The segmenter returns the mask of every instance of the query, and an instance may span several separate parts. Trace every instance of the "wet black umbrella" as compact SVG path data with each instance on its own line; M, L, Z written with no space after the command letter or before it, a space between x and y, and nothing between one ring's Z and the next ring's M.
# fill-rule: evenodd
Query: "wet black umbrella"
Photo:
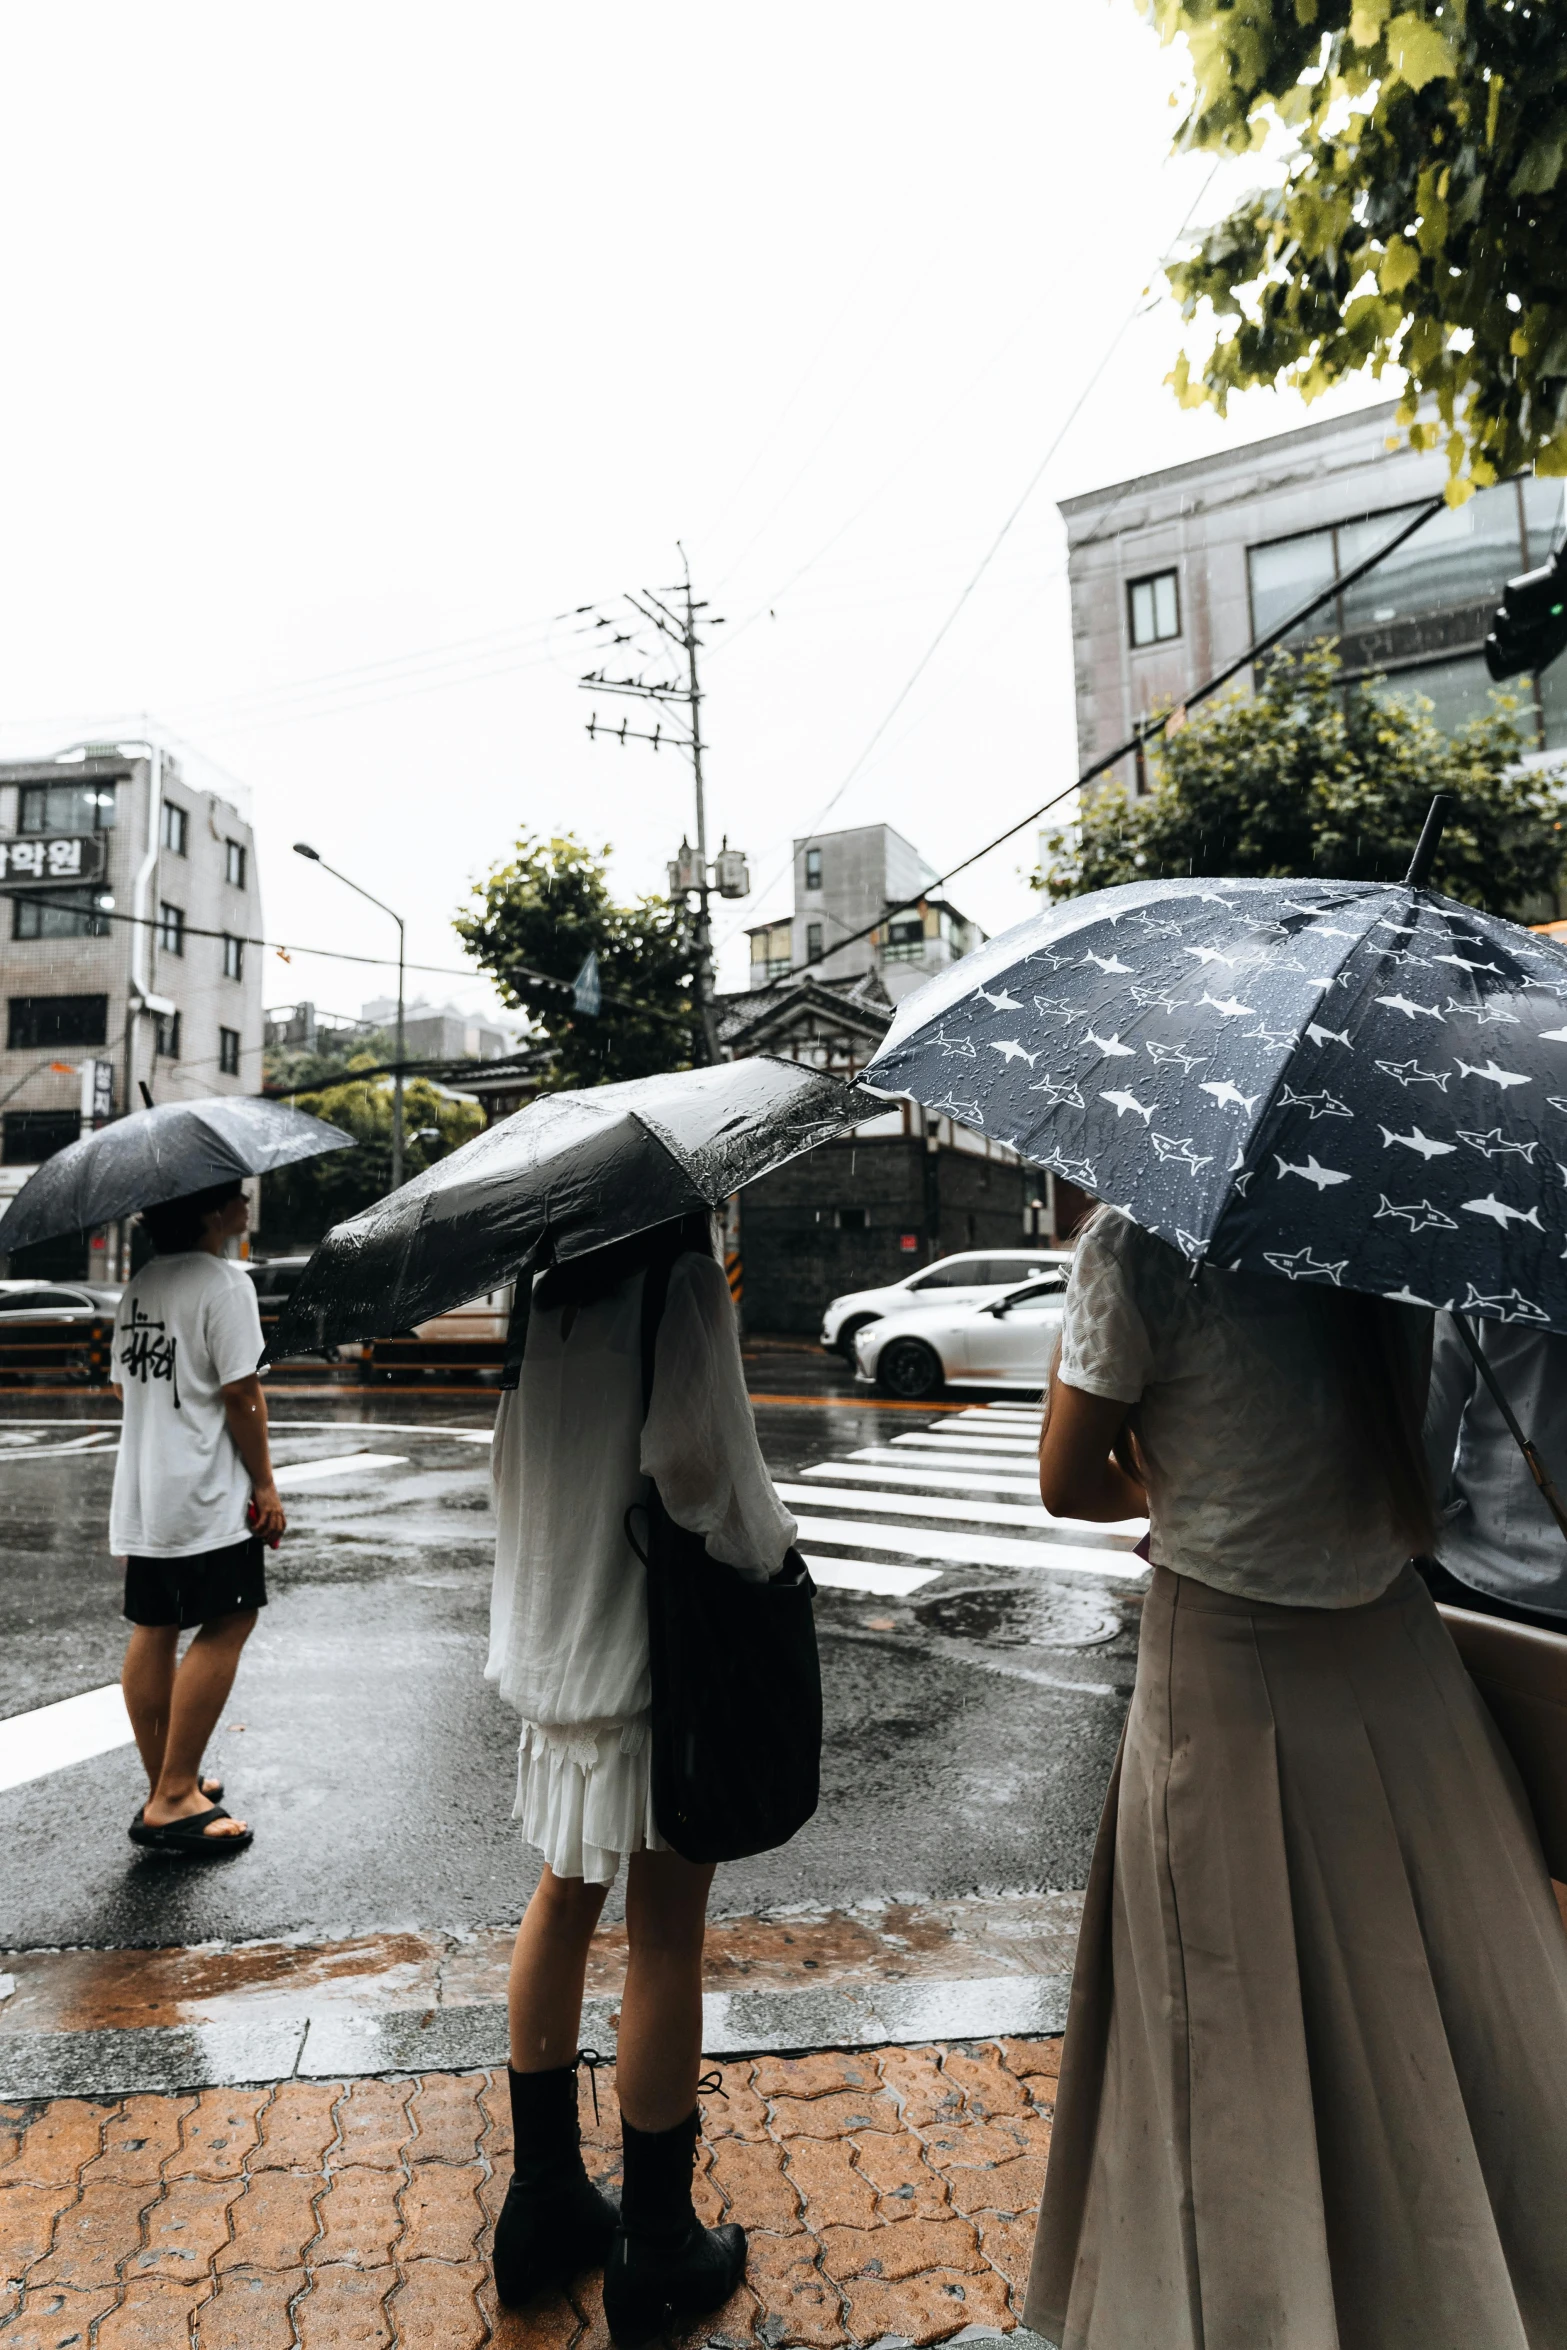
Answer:
M0 1253L13 1252L38 1241L107 1224L145 1207L354 1145L352 1135L286 1104L254 1097L224 1096L183 1103L160 1104L132 1113L57 1152L26 1182L0 1223Z
M274 1358L407 1328L509 1279L546 1241L558 1259L572 1258L676 1216L719 1205L739 1187L879 1111L879 1105L856 1088L793 1062L762 1056L705 1068L542 1096L326 1236L287 1303L268 1351Z
M1567 955L1552 941L1419 887L1348 882L1192 880L1128 884L1069 901L1007 932L905 1001L865 1080L1008 1143L1200 1260L1567 1331Z

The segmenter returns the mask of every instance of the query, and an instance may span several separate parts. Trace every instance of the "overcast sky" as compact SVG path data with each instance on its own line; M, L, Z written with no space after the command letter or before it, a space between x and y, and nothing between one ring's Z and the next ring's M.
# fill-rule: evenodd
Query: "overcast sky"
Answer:
M1168 302L1125 325L1185 217L1219 212L1249 169L1169 157L1179 66L1128 0L987 0L963 10L900 0L541 8L527 0L232 7L61 3L7 14L0 33L5 344L0 746L23 757L150 712L252 790L268 936L378 955L390 926L288 850L300 835L408 916L415 961L461 966L449 919L468 887L526 827L612 842L618 887L652 890L690 820L689 770L674 756L589 743L574 608L678 577L677 540L721 615L709 662L710 824L749 851L756 896L723 912L725 981L743 974L741 925L787 909L791 835L888 819L942 868L1072 777L1075 748L1059 496L1300 423L1296 401L1257 395L1220 422L1179 412L1163 384L1179 328ZM267 963L266 997L352 1012L383 983L374 970L300 956ZM1061 446L981 586L871 756L841 788L1056 436ZM992 930L1028 911L1032 833L967 875L953 896ZM415 984L478 1007L483 985L430 975ZM1076 422L1062 423L1121 335Z

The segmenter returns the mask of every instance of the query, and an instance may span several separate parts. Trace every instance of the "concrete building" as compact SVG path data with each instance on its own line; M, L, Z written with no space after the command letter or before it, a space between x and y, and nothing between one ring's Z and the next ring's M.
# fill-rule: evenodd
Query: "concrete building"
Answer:
M405 1004L405 1053L409 1060L496 1059L513 1050L513 1040L504 1030L448 1003L439 1006L422 997ZM362 1005L361 1018L369 1025L390 1033L395 1027L396 997L378 997Z
M799 838L794 843L794 909L791 916L749 929L751 975L755 987L807 967L834 984L875 972L893 1002L982 942L984 934L945 899L932 895L936 874L902 836L885 824ZM878 924L869 937L856 935Z
M154 744L74 747L44 760L0 764L0 898L0 984L5 1020L0 1060L0 1203L15 1195L35 1165L83 1131L141 1103L144 1084L156 1102L260 1091L262 1081L261 920L252 828L236 804L187 782L176 759ZM11 1269L114 1278L111 1239L98 1234L90 1247L60 1243L49 1262Z
M746 1187L731 1223L729 1244L748 1330L815 1337L827 1299L845 1291L891 1281L956 1250L1019 1246L1049 1230L1055 1200L1049 1179L1002 1144L901 1101L834 1141ZM793 916L751 930L751 988L720 998L720 1045L727 1057L772 1053L853 1079L866 1066L891 1023L895 1001L979 944L984 934L943 900L925 894L935 875L909 843L889 827L877 825L795 841ZM920 898L916 909L881 922L872 935L836 949L831 943L876 922L905 896Z
M1084 766L1128 737L1159 707L1182 704L1194 687L1393 535L1416 507L1440 491L1448 473L1445 453L1393 448L1394 402L1064 500L1075 653L1079 758ZM1426 696L1440 725L1451 728L1486 707L1491 687L1480 649L1505 580L1545 560L1562 529L1563 484L1531 478L1496 486L1430 520L1389 559L1313 615L1296 638L1336 637L1347 676L1386 675L1388 691ZM1567 659L1540 676L1513 682L1540 754L1567 746ZM1148 763L1134 752L1099 784L1135 795L1150 784Z

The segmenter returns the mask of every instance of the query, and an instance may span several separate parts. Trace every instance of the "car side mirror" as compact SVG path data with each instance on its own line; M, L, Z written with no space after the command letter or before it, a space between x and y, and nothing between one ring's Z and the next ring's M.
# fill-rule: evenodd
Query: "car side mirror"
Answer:
M1006 1297L991 1305L986 1306L982 1310L997 1319L1004 1317L1009 1310L1011 1301Z

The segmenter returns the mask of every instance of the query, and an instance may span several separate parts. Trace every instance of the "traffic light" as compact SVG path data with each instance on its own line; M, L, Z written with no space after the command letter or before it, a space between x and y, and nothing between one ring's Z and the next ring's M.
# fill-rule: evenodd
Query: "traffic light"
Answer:
M1543 566L1508 581L1483 647L1488 673L1498 683L1524 672L1543 670L1567 648L1567 549L1565 545Z

